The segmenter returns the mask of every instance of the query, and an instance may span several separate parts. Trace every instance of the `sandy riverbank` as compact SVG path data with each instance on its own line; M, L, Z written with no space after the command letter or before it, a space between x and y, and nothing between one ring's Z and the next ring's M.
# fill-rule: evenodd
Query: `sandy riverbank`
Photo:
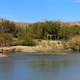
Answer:
M7 55L1 54L0 53L0 57L9 57Z
M55 52L58 51L56 52L63 51L71 51L69 50L60 49L56 49L49 47L37 46L32 46L34 47L30 46L12 46L10 47L1 47L0 50L3 49L3 52L7 52L5 51L12 52L44 52L51 51Z
M49 41L43 40L38 44L40 45L34 46L15 46L5 47L1 47L0 49L0 53L3 49L3 52L18 52L16 51L21 52L49 52L47 51L52 52L58 52L58 54L61 50L62 52L71 51L67 49L65 50L64 46L62 42L63 41Z

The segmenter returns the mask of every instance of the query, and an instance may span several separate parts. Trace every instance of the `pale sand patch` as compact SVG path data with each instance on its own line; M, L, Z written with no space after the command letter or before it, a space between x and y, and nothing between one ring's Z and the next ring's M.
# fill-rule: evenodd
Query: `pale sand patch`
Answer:
M11 48L16 50L14 51L18 51L27 52L37 52L33 49L35 48L31 46L32 47L28 46L12 46Z
M9 57L6 55L0 54L0 57Z
M1 47L0 50L3 49L3 51L9 51L9 52L14 50L15 51L28 52L33 52L46 51L50 48L49 47L37 46L12 46L10 47Z

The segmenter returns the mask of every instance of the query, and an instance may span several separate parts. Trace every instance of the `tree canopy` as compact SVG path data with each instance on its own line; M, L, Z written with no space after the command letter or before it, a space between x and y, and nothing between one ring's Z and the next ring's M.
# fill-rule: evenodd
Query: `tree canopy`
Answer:
M72 37L77 36L75 35L80 35L80 25L68 25L70 24L65 25L58 21L50 21L40 22L26 24L28 23L25 24L22 24L18 25L18 29L17 27L17 23L9 21L10 20L4 20L2 19L0 23L0 35L0 39L4 37L1 37L2 36L6 37L5 38L6 41L8 38L7 36L10 36L10 38L16 38L17 40L22 42L23 44L28 45L30 45L27 43L35 43L33 41L36 39L45 39L46 40L47 39L47 35L49 34L53 36L52 40L53 38L54 40L54 35L59 38L55 38L57 39L62 40L67 40L71 38ZM14 35L12 37L9 35ZM5 34L2 34L3 33Z

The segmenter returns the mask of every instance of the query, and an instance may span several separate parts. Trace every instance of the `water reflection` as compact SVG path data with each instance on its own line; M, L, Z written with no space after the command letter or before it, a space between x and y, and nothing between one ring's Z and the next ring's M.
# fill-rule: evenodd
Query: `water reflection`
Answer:
M36 57L31 60L31 62L30 66L33 72L33 76L34 76L32 80L72 80L76 79L79 80L80 78L78 74L80 74L80 69L79 71L80 63L80 55L70 55L62 56L64 55L60 56L45 56L47 57L43 56L41 57L39 56L38 58Z
M49 60L32 60L31 63L32 68L36 70L45 71L51 71L62 68L63 67L69 67L67 66L71 64L71 62L63 60L64 61L57 61L51 60L53 61Z
M31 56L33 55L28 55L24 54L26 55L19 55L21 56L17 55L16 57L16 55L8 57L9 58L1 58L0 61L0 80L80 80L80 54L78 55L79 54L75 55L58 55L48 56L50 55L46 56L48 55L42 56L44 55L39 56L37 55Z
M14 64L13 63L9 61L10 62L0 62L0 79L2 80L6 80L4 79L8 80L11 80L13 78L11 78L13 74L14 68Z

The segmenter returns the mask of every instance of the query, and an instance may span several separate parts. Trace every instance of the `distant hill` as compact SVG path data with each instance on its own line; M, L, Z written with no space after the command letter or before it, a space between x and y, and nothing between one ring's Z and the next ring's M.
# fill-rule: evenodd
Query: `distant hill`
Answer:
M80 26L80 21L76 21L77 22L53 21L53 22L57 22L60 23L61 25L65 25L65 26L74 26L74 25ZM28 27L30 25L35 23L27 23L27 22L24 23L24 22L15 22L15 21L10 21L9 19L8 21L10 21L10 22L14 22L17 28L25 28L25 27ZM0 19L0 24L2 21L6 21L7 19L3 19L3 18ZM40 23L41 22L41 23L45 23L40 21L40 22L36 22L36 23ZM46 21L45 22L46 22Z

